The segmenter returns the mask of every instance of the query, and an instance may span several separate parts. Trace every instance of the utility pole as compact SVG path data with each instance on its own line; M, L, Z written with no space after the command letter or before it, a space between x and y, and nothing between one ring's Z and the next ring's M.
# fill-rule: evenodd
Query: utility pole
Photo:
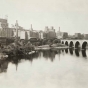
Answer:
M15 29L16 27L16 33L15 42L17 45L18 39L18 21L16 19Z

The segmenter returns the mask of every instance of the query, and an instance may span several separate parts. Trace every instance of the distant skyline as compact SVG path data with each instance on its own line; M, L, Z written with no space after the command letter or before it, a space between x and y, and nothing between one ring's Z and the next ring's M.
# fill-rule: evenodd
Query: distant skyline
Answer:
M0 0L0 18L5 18L6 15L8 15L8 23L10 23L9 25L11 28L11 24L15 24L16 20L18 20L19 25L25 28L26 29L30 29L31 27L31 23L34 30L44 30L46 25L47 26L48 26L50 29L52 25L55 29L57 31L59 30L59 26L62 32L68 32L69 34L73 34L78 32L83 33L88 33L88 0L45 0L47 1L43 0L42 1L40 0Z

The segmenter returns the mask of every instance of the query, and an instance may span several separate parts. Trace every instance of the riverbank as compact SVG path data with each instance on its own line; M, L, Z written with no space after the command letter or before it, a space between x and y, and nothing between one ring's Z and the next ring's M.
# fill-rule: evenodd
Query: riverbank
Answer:
M44 45L35 47L35 50L43 50L56 49L64 49L69 48L69 47L62 44L52 44L51 46L49 45Z

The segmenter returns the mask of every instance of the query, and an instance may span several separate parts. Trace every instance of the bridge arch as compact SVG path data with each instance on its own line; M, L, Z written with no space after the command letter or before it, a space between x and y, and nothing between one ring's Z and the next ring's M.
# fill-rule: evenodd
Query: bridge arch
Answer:
M64 41L62 41L62 44L64 44Z
M86 49L87 43L85 40L82 45L82 49Z
M80 42L78 40L75 44L75 48L79 48L80 46Z
M67 39L61 39L61 43L65 44L66 46L66 40L68 43L68 45L71 49L73 46L73 48L77 47L76 48L80 47L82 49L88 48L88 40L84 40L74 39L76 40L72 39L71 40Z
M69 45L69 47L74 47L74 44L72 40Z
M68 41L67 42L66 40L65 45L68 46Z

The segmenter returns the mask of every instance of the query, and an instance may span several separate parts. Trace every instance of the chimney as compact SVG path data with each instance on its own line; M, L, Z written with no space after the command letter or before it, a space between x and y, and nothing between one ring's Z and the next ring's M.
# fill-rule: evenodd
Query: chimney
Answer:
M32 27L32 23L31 26L31 30L33 30Z
M59 28L59 33L60 31L60 26Z

